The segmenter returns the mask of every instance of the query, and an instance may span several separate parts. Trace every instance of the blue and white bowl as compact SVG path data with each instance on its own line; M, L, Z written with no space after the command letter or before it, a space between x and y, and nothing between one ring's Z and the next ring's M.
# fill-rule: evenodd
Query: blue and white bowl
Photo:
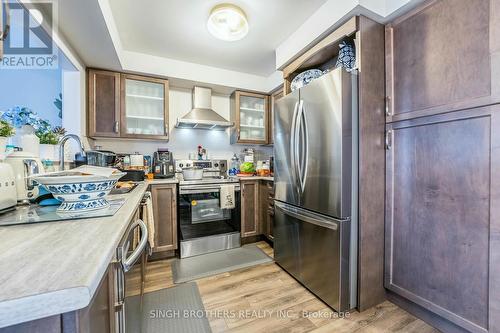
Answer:
M292 80L291 85L291 91L293 91L301 88L305 86L315 79L321 77L324 73L324 72L318 69L310 69L299 74Z
M33 179L45 188L58 200L62 202L57 211L71 212L92 210L106 208L109 204L106 198L110 191L113 189L117 182L125 173L113 173L110 177L87 175L52 176L50 175L33 177Z

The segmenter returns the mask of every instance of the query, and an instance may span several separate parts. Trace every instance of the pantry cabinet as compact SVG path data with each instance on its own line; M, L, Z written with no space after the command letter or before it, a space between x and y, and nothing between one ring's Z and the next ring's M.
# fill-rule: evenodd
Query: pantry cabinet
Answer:
M88 136L93 137L111 137L160 140L168 140L168 103L169 89L168 80L150 77L126 74L100 70L88 69L88 90L87 94L88 106Z
M500 148L500 84L497 78L500 65L500 8L498 0L474 0L468 1L435 0L427 2L386 26L386 142L385 285L389 299L405 309L422 318L444 332L500 332L500 246L500 160L498 152Z
M500 105L441 114L389 124L387 128L386 179L386 230L385 287L402 300L410 301L402 304L411 310L415 304L426 309L428 317L436 325L445 322L446 326L437 326L441 331L499 332L500 320L497 314L500 307L500 202Z
M162 184L160 185L152 185L151 188L153 207L153 211L155 227L154 235L155 244L153 248L153 252L162 252L175 250L178 248L177 227L177 184Z
M259 195L259 180L241 180L241 237L245 237L256 236L260 234L260 218Z
M267 144L269 137L269 95L240 91L236 90L231 96L231 121L235 122L235 126L231 130L231 143L254 144Z
M467 1L442 0L438 1L427 1L424 5L386 25L386 87L387 95L386 112L387 122L396 121L500 102L500 84L497 78L500 65L500 7L497 0L471 0Z

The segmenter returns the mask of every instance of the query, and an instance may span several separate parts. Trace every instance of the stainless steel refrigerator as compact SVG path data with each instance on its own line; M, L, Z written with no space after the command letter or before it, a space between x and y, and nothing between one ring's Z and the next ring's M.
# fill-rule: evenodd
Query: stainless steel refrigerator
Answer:
M278 100L274 107L275 209L274 236L274 256L278 264L336 311L344 311L356 306L356 244L357 224L351 213L356 213L357 197L356 185L357 175L357 76L338 68Z

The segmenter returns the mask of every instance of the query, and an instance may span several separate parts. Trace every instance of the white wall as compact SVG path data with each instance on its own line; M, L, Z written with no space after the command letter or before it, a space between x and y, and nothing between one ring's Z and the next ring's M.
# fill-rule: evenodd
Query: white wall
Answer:
M173 153L175 159L187 159L190 152L195 152L199 143L207 149L210 158L215 159L224 159L229 160L234 153L240 153L244 147L254 147L260 152L261 158L266 158L272 154L272 148L260 146L230 145L229 130L224 131L217 131L190 129L179 129L175 128L177 118L182 116L191 110L192 106L192 91L189 89L170 87L169 102L169 112L170 140L166 143L163 141L150 141L118 139L100 139L94 140L94 144L102 147L102 149L111 150L118 153L132 153L137 151L149 156L160 147L165 147L170 149ZM214 93L212 96L212 108L222 116L229 120L230 114L230 100L228 95L218 95Z

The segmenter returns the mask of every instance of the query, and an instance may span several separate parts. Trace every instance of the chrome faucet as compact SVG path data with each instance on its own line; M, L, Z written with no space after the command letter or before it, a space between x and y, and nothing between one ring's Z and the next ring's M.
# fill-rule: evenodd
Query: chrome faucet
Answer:
M60 154L60 171L64 170L64 154L65 156L64 148L66 141L70 139L74 139L77 143L80 149L81 156L85 156L85 152L79 136L78 136L74 134L67 134L61 138L59 142Z

